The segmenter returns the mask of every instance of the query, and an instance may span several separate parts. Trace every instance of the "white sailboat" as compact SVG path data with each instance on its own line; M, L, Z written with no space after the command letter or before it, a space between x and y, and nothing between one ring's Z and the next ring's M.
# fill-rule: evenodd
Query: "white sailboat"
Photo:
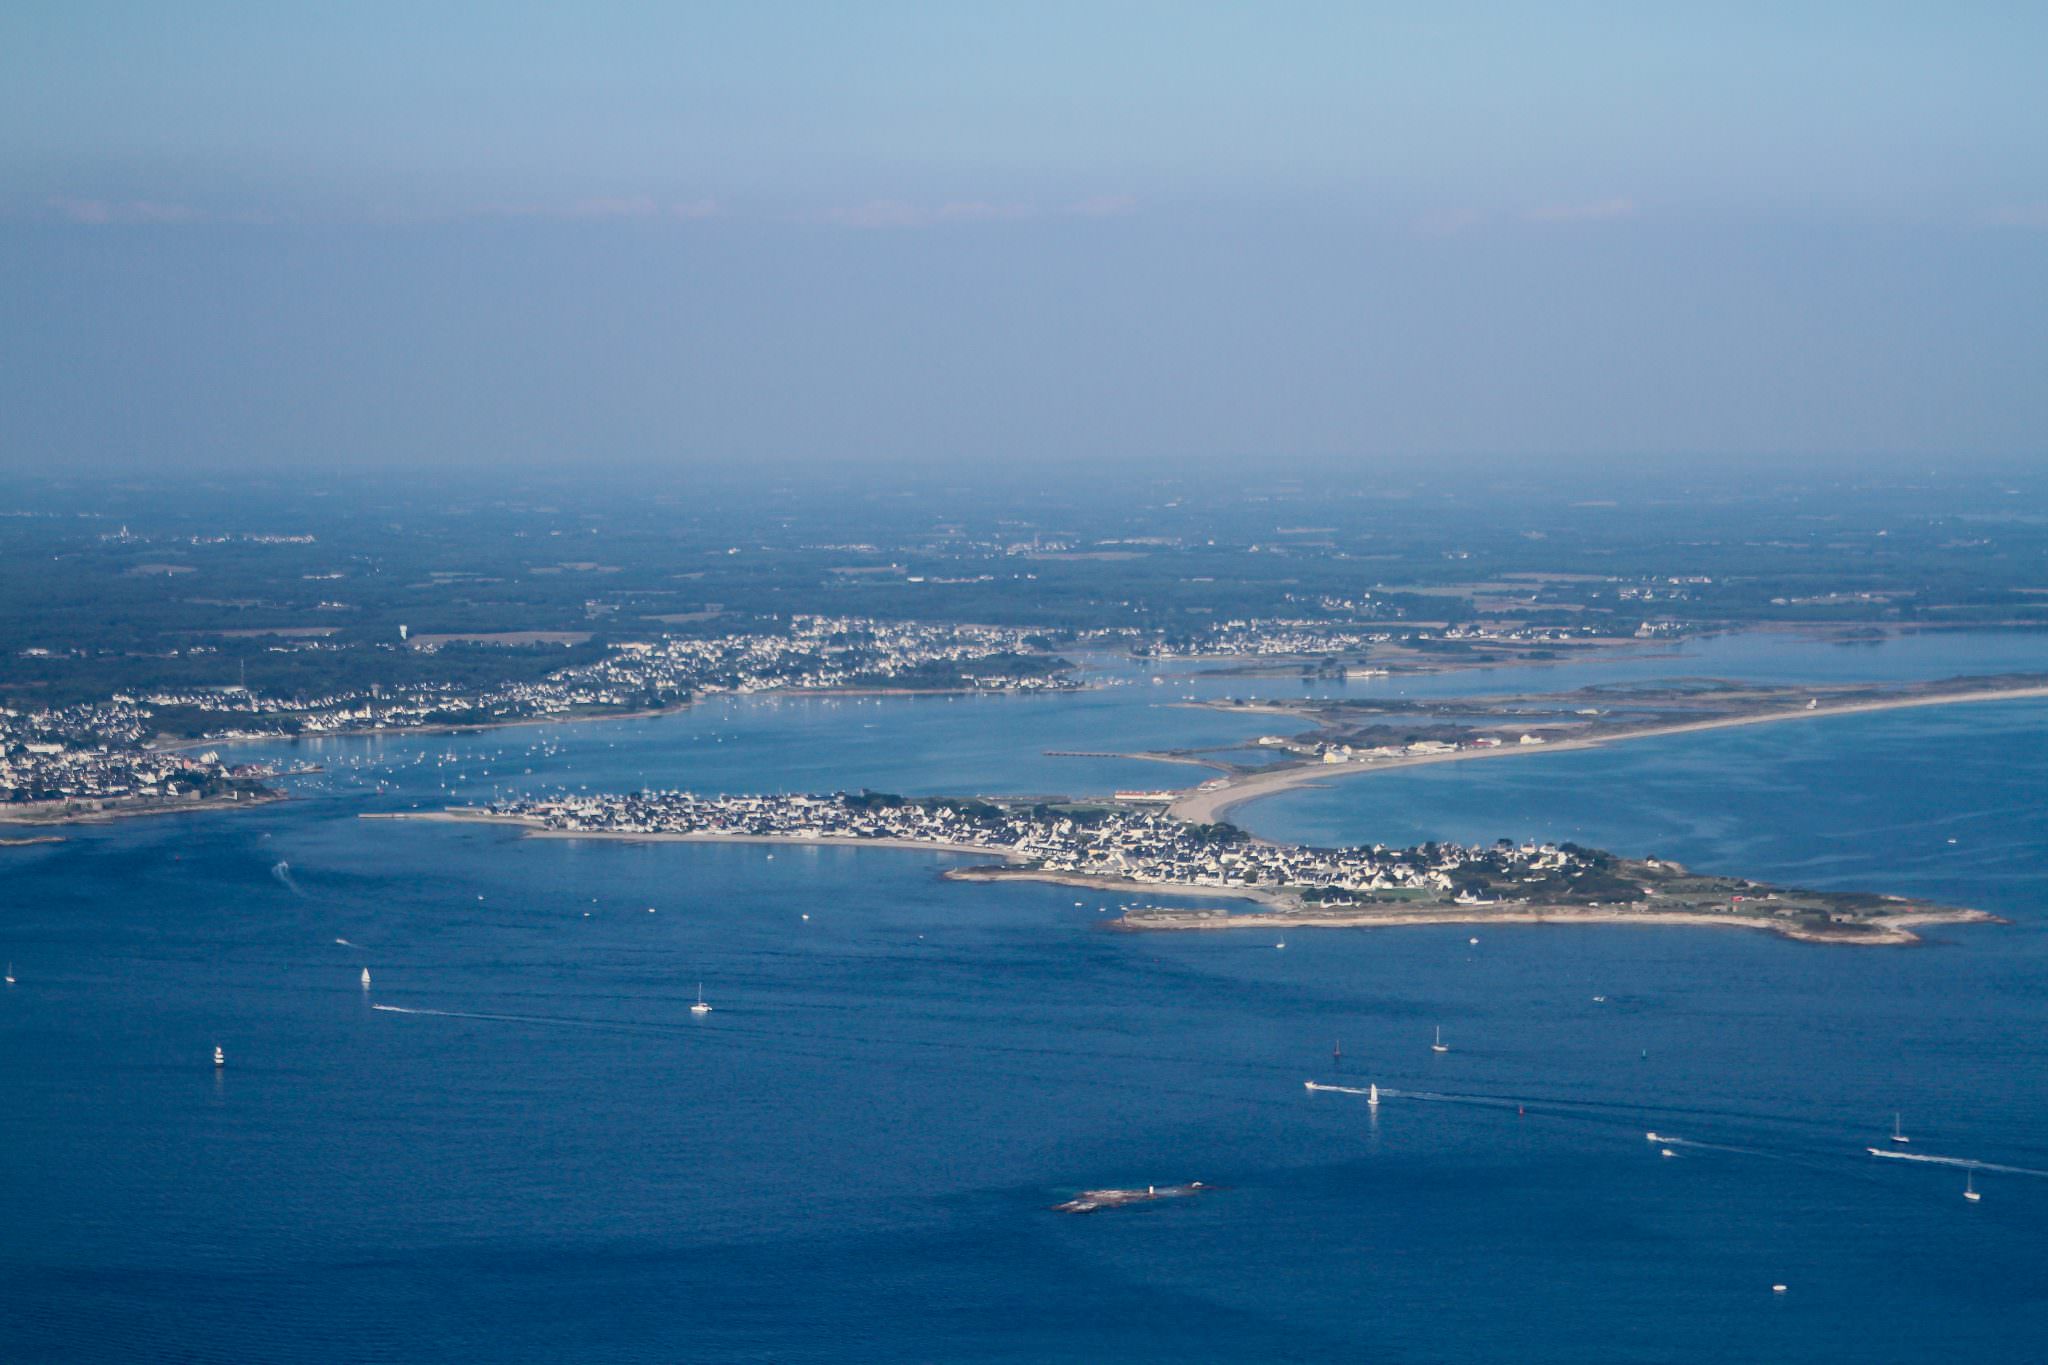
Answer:
M1901 1121L1901 1115L1895 1111L1894 1131L1891 1137L1891 1141L1897 1144L1907 1144L1912 1140L1902 1132Z
M702 986L700 981L697 1001L690 1006L690 1012L695 1015L704 1015L712 1012L713 1007L704 1000Z
M12 964L10 960L7 965L4 981L6 985L10 985L15 984L16 978L12 968Z
M1441 1041L1441 1026L1437 1026L1431 1050L1436 1053L1444 1053L1449 1050L1448 1046Z
M1966 1171L1966 1187L1963 1198L1971 1202L1977 1202L1981 1201L1981 1194L1974 1189L1974 1171Z
M1379 1105L1380 1101L1376 1083L1372 1083L1368 1088L1367 1101L1369 1108L1376 1109Z
M224 1067L225 1063L225 1057L223 1048L217 1044L213 1051L213 1062L216 1067Z
M361 987L366 990L370 988L371 984L371 974L368 968L366 967L361 970L360 981Z

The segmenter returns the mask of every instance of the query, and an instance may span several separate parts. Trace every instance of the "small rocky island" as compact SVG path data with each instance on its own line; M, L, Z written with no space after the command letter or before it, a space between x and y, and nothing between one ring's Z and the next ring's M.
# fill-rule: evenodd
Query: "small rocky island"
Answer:
M1155 1201L1192 1197L1213 1188L1199 1180L1184 1185L1164 1186L1148 1186L1143 1189L1108 1188L1084 1191L1072 1199L1054 1206L1052 1211L1071 1214L1085 1214Z
M1187 823L1147 802L1059 802L899 796L872 792L785 796L702 796L677 790L510 801L416 817L508 823L538 837L761 842L911 848L991 857L993 861L946 871L952 880L1045 880L1128 895L1159 894L1255 901L1260 912L1162 906L1129 910L1113 923L1126 930L1204 930L1287 927L1378 927L1408 924L1641 922L1758 928L1805 941L1873 945L1913 943L1915 926L1992 920L1984 912L1877 894L1781 888L1733 876L1698 873L1660 857L1630 859L1570 843L1498 841L1477 846L1437 841L1399 850L1379 845L1320 848L1262 840L1229 823Z

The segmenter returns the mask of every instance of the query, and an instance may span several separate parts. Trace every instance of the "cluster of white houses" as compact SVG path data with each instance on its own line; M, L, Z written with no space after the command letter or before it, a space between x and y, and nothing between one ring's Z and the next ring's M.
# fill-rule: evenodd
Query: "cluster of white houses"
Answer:
M1305 657L1364 654L1375 646L1424 643L1434 640L1525 645L1554 644L1600 638L1612 630L1593 624L1570 626L1538 625L1485 621L1434 627L1406 627L1315 619L1245 618L1220 621L1197 635L1140 646L1135 652L1159 657Z
M991 690L1055 689L1074 685L1063 673L1030 658L1023 631L1005 628L886 623L862 618L801 616L777 632L619 643L601 660L554 671L541 678L474 690L444 683L424 683L303 698L270 697L243 689L161 690L134 699L145 705L193 707L234 718L227 733L239 735L289 733L315 734L517 720L662 706L693 696L775 690L932 685Z
M1171 887L1288 889L1361 896L1379 892L1422 892L1475 901L1506 882L1567 872L1586 854L1549 844L1467 846L1445 843L1395 851L1378 845L1323 849L1254 840L1227 826L1194 826L1156 810L1051 806L838 794L709 796L677 791L505 801L490 806L491 813L558 831L618 835L652 834L783 840L881 840L985 851L1033 869Z
M90 807L141 800L196 800L205 795L232 795L238 790L254 790L263 772L253 768L229 769L215 753L188 754L149 750L139 745L149 713L132 703L113 702L60 708L0 709L0 803L65 803Z
M503 722L658 707L701 695L789 689L919 686L998 690L1073 687L1056 661L1030 653L1023 631L999 627L893 624L860 618L804 616L773 632L618 644L601 660L556 671L536 680L475 689L447 683L423 683L287 698L242 687L172 688L117 694L105 702L19 711L0 708L0 802L177 797L214 789L238 777L209 756L200 759L148 749L158 711L176 708L218 719L207 732L226 739Z
M1195 637L1160 641L1136 651L1156 657L1288 657L1362 653L1375 644L1386 644L1396 637L1383 627L1366 627L1308 619L1246 619L1222 620Z

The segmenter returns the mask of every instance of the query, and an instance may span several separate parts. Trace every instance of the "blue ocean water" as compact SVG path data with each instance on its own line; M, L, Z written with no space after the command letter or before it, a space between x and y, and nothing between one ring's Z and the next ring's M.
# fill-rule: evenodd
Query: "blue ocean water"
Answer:
M947 856L904 851L522 841L490 827L357 820L357 814L529 786L1058 791L1177 781L1177 769L1042 753L1245 739L1249 719L1165 706L1149 684L1052 699L726 702L660 720L303 745L331 767L290 804L71 831L66 843L1 850L0 947L21 979L0 997L0 1357L13 1361L1234 1359L2038 1361L2048 1338L2048 706L2009 703L1873 714L1385 774L1285 795L1239 813L1260 833L1308 839L1565 836L1771 878L1919 894L1994 909L2010 924L1937 930L1916 950L1825 949L1739 932L1619 926L1305 932L1134 936L1102 929L1113 899L1058 887L940 882ZM1862 676L1929 676L2048 664L2025 636L1839 651L1796 641L1741 639L1668 671L1805 677L1852 652ZM1219 1187L1200 1198L1076 1219L1048 1211L1080 1187L1194 1180ZM1870 1159L1900 1110L1915 1153L1983 1160L1981 1205L1964 1202L1960 1167ZM1386 1086L1381 1109L1302 1088L1307 1078ZM1546 670L1560 688L1604 674ZM715 1013L687 1014L701 980Z

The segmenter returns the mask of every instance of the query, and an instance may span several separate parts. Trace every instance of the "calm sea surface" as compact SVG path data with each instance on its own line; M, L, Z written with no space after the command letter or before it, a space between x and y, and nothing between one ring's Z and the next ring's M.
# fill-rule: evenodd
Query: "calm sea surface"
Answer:
M21 979L0 996L0 1361L1244 1360L2038 1361L2048 1356L2048 704L1986 704L1847 717L1391 773L1290 793L1239 812L1261 834L1318 841L1561 836L1775 880L1912 893L1996 910L2010 925L1937 930L1918 950L1824 949L1733 931L1614 927L1371 930L1131 936L1102 930L1114 900L1052 886L945 884L946 856L901 851L523 841L486 827L357 820L357 814L518 791L621 789L1081 792L1185 783L1193 770L1044 752L1244 743L1274 722L1163 704L1188 695L1299 694L1281 679L1217 680L1179 670L1071 698L722 701L659 720L271 747L328 765L279 807L70 830L64 844L0 850L0 949ZM1826 681L2048 668L2048 638L1953 636L1852 647L1743 636L1615 662L1372 683L1451 695L1692 674ZM1204 1197L1077 1219L1047 1210L1082 1187L1196 1180L1219 1187ZM1959 1166L1873 1159L1898 1110L1915 1153L1987 1162L1970 1205ZM1308 1077L1388 1088L1376 1116L1353 1096L1305 1092ZM700 980L715 1013L687 1014Z

